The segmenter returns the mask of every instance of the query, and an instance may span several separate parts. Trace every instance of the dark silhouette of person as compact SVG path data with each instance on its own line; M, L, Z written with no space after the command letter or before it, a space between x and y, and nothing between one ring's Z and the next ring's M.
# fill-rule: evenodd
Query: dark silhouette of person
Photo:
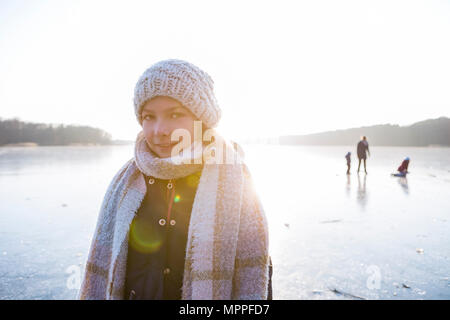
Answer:
M351 152L348 152L345 157L347 161L347 165L348 169L347 170L347 174L350 174L351 160Z
M370 156L369 146L366 136L363 136L362 138L357 145L357 154L359 162L357 172L359 173L360 170L361 160L364 160L364 168L366 175L367 173L366 166L366 162L367 154Z

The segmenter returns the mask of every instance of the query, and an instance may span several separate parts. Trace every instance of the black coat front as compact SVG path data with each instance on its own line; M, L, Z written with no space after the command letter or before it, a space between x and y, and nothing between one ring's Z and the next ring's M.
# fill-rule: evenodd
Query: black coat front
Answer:
M130 231L125 286L125 299L148 300L181 300L181 291L183 278L185 255L190 217L194 199L201 171L190 176L169 181L146 176L147 192L137 213L130 227ZM271 283L272 265L270 260L269 281L269 299L272 299L272 287ZM168 185L172 181L172 186Z

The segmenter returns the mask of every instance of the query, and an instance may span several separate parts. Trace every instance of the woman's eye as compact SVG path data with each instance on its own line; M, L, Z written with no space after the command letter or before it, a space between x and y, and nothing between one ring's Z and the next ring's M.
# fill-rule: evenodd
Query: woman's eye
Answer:
M180 117L184 115L181 113L172 113L171 116L171 118L175 119Z
M142 118L145 120L150 120L154 119L154 116L150 115L146 115Z

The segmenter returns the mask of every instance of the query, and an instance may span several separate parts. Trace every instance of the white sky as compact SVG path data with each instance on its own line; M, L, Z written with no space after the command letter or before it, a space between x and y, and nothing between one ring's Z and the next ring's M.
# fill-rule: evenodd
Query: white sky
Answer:
M132 100L134 86L141 73L152 64L162 59L177 58L188 60L208 72L215 80L217 97L224 113L219 129L231 138L307 133L385 123L407 125L420 120L450 115L450 1L444 1L269 1L98 1L52 1L0 0L0 118L18 117L24 121L89 125L109 131L115 139L133 139L140 128L134 116Z

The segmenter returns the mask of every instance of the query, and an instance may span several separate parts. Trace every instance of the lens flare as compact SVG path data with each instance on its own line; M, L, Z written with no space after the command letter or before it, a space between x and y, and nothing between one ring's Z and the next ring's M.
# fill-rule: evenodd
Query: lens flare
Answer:
M163 238L161 226L157 224L153 225L145 222L138 219L134 219L130 226L130 234L129 243L133 249L142 253L152 253L157 252L160 248L163 242Z

